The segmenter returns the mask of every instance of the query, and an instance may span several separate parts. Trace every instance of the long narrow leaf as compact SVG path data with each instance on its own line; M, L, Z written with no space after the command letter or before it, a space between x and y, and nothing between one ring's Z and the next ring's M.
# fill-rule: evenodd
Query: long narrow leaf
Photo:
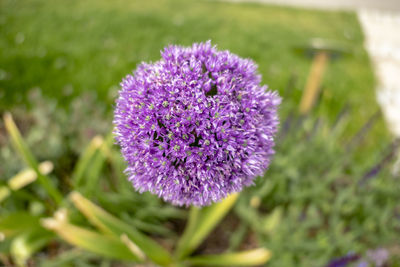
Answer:
M20 190L22 188L32 183L37 180L37 175L35 171L33 169L29 168L24 170L23 170L8 180L8 186L0 186L0 203L9 197L12 193L14 191ZM53 164L48 161L46 161L39 164L39 171L44 175L45 175L51 172L53 168Z
M229 211L232 207L236 201L238 197L238 193L236 193L227 197L227 198L220 202L204 208L200 210L196 211L199 208L192 207L193 211L191 211L188 223L188 227L186 228L182 238L179 242L176 252L176 258L181 259L188 255L196 249L207 236L222 219Z
M271 254L269 250L262 248L246 251L234 253L229 253L217 255L205 255L193 257L187 260L191 265L198 266L257 266L265 264L270 258Z
M37 176L39 182L47 192L51 198L52 197L56 204L59 204L62 200L62 195L53 185L49 177L41 173L39 169L39 165L37 161L33 155L24 141L19 131L12 118L11 114L7 113L4 116L5 126L11 138L12 143L21 156L28 165L30 167L36 172Z
M31 168L23 170L8 180L8 184L10 188L11 189L15 191L20 189L34 182L37 178L37 173L32 169ZM39 172L44 175L46 175L50 173L53 169L53 164L49 161L44 161L38 165Z
M145 222L137 219L134 219L129 216L125 212L121 217L127 222L131 224L139 230L143 232L145 232L159 235L164 236L173 237L171 236L176 236L175 232L167 228L154 223Z
M130 225L122 221L110 214L87 199L77 192L71 192L70 198L76 207L87 217L89 221L101 230L105 232L119 236L126 234L128 238L134 242L145 254L149 258L156 263L162 265L168 265L171 261L171 257L168 251L166 250L154 241L135 229Z
M132 251L128 248L128 246L117 237L113 236L105 235L73 225L65 221L52 218L42 220L42 226L55 232L64 240L72 245L76 246L91 252L113 259L135 261L141 261L139 257Z
M248 224L245 222L241 222L237 229L231 234L229 242L229 246L227 250L229 252L231 252L237 250L237 249L243 241L243 240L246 236L247 230L248 232Z
M87 175L85 179L86 183L84 189L85 194L87 197L91 197L98 187L99 180L101 172L106 161L108 153L110 153L110 147L113 143L113 135L109 134L105 140L99 148L92 160L91 163L90 167L86 169L89 170L86 174Z
M190 241L190 240L195 233L197 224L199 220L201 209L200 209L196 207L191 207L189 214L188 221L185 230L178 243L175 251L177 258L179 258L183 255L187 245Z
M0 203L6 199L11 195L11 193L10 189L6 186L0 186Z
M75 262L75 261L84 262L89 261L94 258L96 257L96 255L92 253L85 251L82 250L78 248L73 248L73 249L62 252L56 255L58 256L57 257L48 258L50 257L43 257L40 261L38 265L38 266L45 267L54 267L73 266L77 266Z
M80 185L82 182L84 177L85 171L89 170L90 168L90 163L95 155L98 148L102 145L103 141L102 137L98 136L95 136L91 141L78 160L77 164L75 166L72 176L72 181L75 187Z
M248 223L251 228L255 231L257 232L261 232L263 231L260 216L256 209L248 205L249 202L248 199L241 199L237 204L235 207L235 213L240 216L241 219Z

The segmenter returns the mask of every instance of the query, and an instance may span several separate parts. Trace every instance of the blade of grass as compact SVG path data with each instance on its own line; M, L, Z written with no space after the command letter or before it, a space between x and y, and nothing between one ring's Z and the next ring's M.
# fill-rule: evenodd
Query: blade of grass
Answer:
M136 214L135 213L136 218L141 219L151 218L164 219L172 218L183 219L186 217L186 212L175 207L164 207L164 208L160 210L158 206L156 207L149 207L146 209L139 209Z
M229 252L237 250L237 249L243 241L243 240L246 236L246 234L248 230L248 224L245 222L241 222L237 229L235 229L235 230L230 237L229 242L229 246L227 250Z
M52 183L50 178L47 176L42 174L39 169L39 165L37 161L33 155L24 141L17 127L14 122L10 113L6 113L4 116L5 127L10 135L12 143L21 156L28 165L30 167L36 172L38 181L48 193L50 197L54 200L56 204L60 204L62 200L62 195Z
M101 172L110 150L112 144L114 139L112 134L109 134L101 145L98 149L89 165L86 169L87 170L86 175L87 175L85 179L86 183L84 187L84 192L87 197L91 197L96 190Z
M130 184L124 173L126 166L125 162L122 157L120 151L115 150L111 150L110 157L110 164L116 178L114 182L115 191L124 193L125 192L130 193L130 187L127 185L131 185Z
M78 187L82 183L85 172L89 169L90 162L91 162L93 157L95 156L96 152L103 143L103 139L99 136L95 136L91 141L87 147L79 158L77 164L76 164L72 174L72 182L75 187Z
M73 249L63 252L62 252L56 256L58 257L48 258L43 258L38 265L42 267L50 267L75 266L74 263L75 260L83 261L92 259L93 258L97 256L95 254L85 251L84 251L78 248L73 248Z
M37 180L37 175L35 171L34 170L29 168L22 171L17 174L8 180L8 186L0 186L0 203L6 199L13 193L18 190L32 183ZM51 172L53 168L53 164L48 161L46 161L39 164L39 171L44 175L46 175Z
M193 206L190 214L189 219L188 225L181 239L178 244L175 256L179 259L182 259L189 254L194 251L213 229L222 219L229 211L232 207L236 201L238 197L238 193L236 193L227 197L227 198L220 202L204 208L199 209Z
M55 232L65 241L73 245L94 253L113 259L135 261L141 261L140 257L133 252L120 238L113 236L105 235L73 225L65 221L52 218L42 219L42 225L46 228Z
M37 179L37 175L36 173L33 169L29 168L20 172L11 178L9 179L8 184L10 188L11 189L15 191L20 189L32 183ZM49 161L45 161L41 163L40 163L38 167L39 171L44 175L46 175L50 173L53 169L53 164Z
M161 226L161 225L145 222L136 218L132 218L126 213L120 214L122 219L131 224L139 230L143 232L144 232L161 235L162 236L171 237L176 235L176 233L166 227Z
M260 218L259 214L256 209L250 206L248 200L242 197L235 207L235 212L243 221L247 222L250 227L255 231L258 232L262 232L262 230Z
M262 230L266 233L272 235L275 231L278 226L282 223L283 213L284 211L282 207L278 206L268 215L261 219Z
M176 257L180 259L181 258L182 258L184 254L185 248L194 234L196 230L196 226L198 225L199 217L200 217L201 209L197 207L191 207L189 214L188 221L185 230L178 243L175 252Z
M187 260L191 265L200 266L257 266L265 264L269 260L271 256L270 251L264 248L260 248L241 252L233 253L228 253L217 255L205 255L193 257Z
M10 189L6 186L0 186L0 203L6 199L11 195Z
M145 254L149 258L156 263L162 265L168 265L171 261L171 257L168 251L154 241L135 229L130 225L122 221L110 214L87 199L77 192L73 192L69 195L71 200L74 204L87 218L90 222L101 230L101 231L119 236L126 234Z

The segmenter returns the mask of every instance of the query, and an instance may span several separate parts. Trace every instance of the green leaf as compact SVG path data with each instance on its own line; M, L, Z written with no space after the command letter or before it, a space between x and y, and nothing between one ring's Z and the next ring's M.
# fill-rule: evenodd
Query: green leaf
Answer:
M8 184L10 188L11 189L15 191L20 189L32 183L37 179L37 175L36 172L32 169L31 168L23 170L8 180ZM48 174L52 171L54 166L53 166L52 162L48 161L44 161L38 165L39 172L44 175Z
M192 207L189 217L188 224L183 235L178 244L176 252L176 258L181 259L188 255L196 249L207 236L222 219L229 211L232 207L236 201L238 197L238 193L236 193L227 197L227 198L220 202L204 208L200 209L196 207Z
M168 251L154 241L135 229L134 227L122 221L110 214L87 199L77 192L71 192L70 198L74 204L88 219L94 225L104 232L120 236L124 234L138 246L146 255L149 258L156 263L162 265L168 265L171 261L171 257Z
M116 187L116 191L122 193L131 193L131 185L126 176L124 173L125 167L126 169L126 164L119 150L116 150L112 149L109 158L111 167L113 170L115 174L116 178L114 182Z
M93 158L96 154L97 151L104 141L101 136L95 136L91 141L87 147L79 158L77 163L73 171L72 178L72 182L74 185L76 187L81 185L85 174L87 170L91 169L90 166L91 161L92 162Z
M41 258L38 264L38 266L43 267L61 267L74 266L78 267L83 265L77 265L76 262L84 262L92 260L92 259L97 258L97 255L87 251L79 249L80 248L75 248L59 253L56 257L48 258L50 257L45 257ZM88 266L90 265L85 265Z
M256 232L263 232L260 216L257 210L251 206L251 201L246 197L244 197L240 199L235 207L235 213L243 220L247 223L248 223L251 228Z
M23 159L28 165L30 167L34 170L37 176L39 182L47 192L51 198L52 197L56 204L59 204L62 200L62 195L53 185L50 178L47 176L42 174L39 169L39 165L37 161L33 155L24 141L19 131L12 118L11 114L7 113L4 116L5 126L11 138L12 143Z
M187 245L189 244L192 237L195 233L197 224L200 217L201 209L200 209L196 207L193 207L190 209L188 221L184 232L179 241L177 245L177 247L175 251L175 256L178 258L182 258L184 255L184 250L187 249ZM189 250L188 253L190 253Z
M101 173L103 167L107 157L111 157L111 153L110 148L112 144L114 139L113 134L109 134L105 140L99 136L94 137L88 146L82 154L77 163L72 175L72 180L74 187L78 189L83 192L85 196L89 197L96 191Z
M32 183L37 180L37 175L35 171L33 169L29 168L24 170L23 170L8 180L8 186L0 186L0 203L10 196L13 191L15 191L19 190L28 185ZM51 172L53 168L53 164L49 161L46 161L39 164L39 171L44 175L45 175Z
M275 230L280 224L282 220L283 214L283 209L280 207L278 207L274 209L272 213L268 215L263 219L261 225L262 223L263 230L265 233L272 234Z
M28 231L36 228L40 226L39 219L37 216L32 215L27 212L16 212L2 218L1 217L0 224L0 233L1 233L7 238L9 238L15 235L19 234L24 231Z
M113 134L109 134L106 139L99 148L92 160L90 164L91 165L87 167L87 171L85 179L86 183L84 187L85 196L90 197L95 193L99 183L99 179L105 162L110 152L110 146L113 144L114 138Z
M159 235L167 237L171 237L176 236L175 232L169 229L158 224L153 223L145 222L141 220L132 218L125 213L121 215L122 219L131 224L139 230L143 232L145 232Z
M76 226L69 223L64 220L50 218L42 220L42 225L46 228L55 232L64 240L72 245L76 246L91 252L113 259L135 261L142 261L141 257L139 256L126 245L126 243L116 236L105 235Z
M46 230L40 226L30 231L20 234L13 239L11 245L10 251L16 263L21 266L24 266L27 260L35 253L44 247L48 242L54 238L55 234Z
M233 253L228 253L217 255L205 255L193 257L187 260L191 265L200 266L253 266L257 265L257 266L265 264L269 260L271 256L270 251L264 248L260 248L241 252Z
M6 199L11 195L10 189L6 186L0 186L0 203Z
M237 250L237 249L243 241L244 237L245 238L248 231L248 225L246 222L242 221L238 227L230 236L229 242L229 246L227 250L229 252Z

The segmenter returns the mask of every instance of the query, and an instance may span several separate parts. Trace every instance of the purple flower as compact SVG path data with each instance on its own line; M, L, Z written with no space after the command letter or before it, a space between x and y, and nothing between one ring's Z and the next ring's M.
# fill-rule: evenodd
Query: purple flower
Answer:
M368 258L373 262L374 262L376 267L380 267L384 266L389 259L389 251L384 248L377 248L379 249L372 250L368 250L367 253L367 258Z
M280 103L280 98L276 92L267 91L267 87L260 85L261 78L253 61L241 58L227 51L219 51L208 42L195 44L190 47L170 46L161 51L162 59L152 64L143 63L139 65L133 75L128 75L122 82L114 113L115 135L128 166L126 171L134 187L140 192L149 191L176 205L187 205L205 206L224 198L231 193L241 191L244 186L252 185L254 178L263 174L269 164L270 158L273 153L274 139L278 124L277 107Z
M329 264L325 267L345 267L349 265L351 263L358 260L360 257L359 255L354 253L355 252L349 252L348 254L342 257L338 258L335 259L328 263Z

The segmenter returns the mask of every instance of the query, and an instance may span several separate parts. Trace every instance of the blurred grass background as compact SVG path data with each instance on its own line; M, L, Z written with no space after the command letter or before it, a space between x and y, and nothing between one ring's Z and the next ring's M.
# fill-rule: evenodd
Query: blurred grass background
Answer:
M331 258L343 256L352 251L363 255L370 249L385 247L399 260L397 241L399 237L399 186L388 166L393 159L392 154L396 147L387 131L375 100L375 81L370 62L363 46L363 36L356 15L350 12L333 12L248 4L235 4L215 1L173 0L125 1L88 0L84 1L0 0L0 113L11 110L28 144L39 161L50 160L54 163L53 181L64 195L71 190L84 190L102 206L123 220L154 237L167 237L166 246L172 246L184 223L185 211L167 206L151 194L137 195L127 182L123 173L124 165L117 148L111 146L112 155L98 156L81 185L73 185L71 173L84 149L96 134L107 136L112 126L112 109L121 79L143 61L159 60L161 48L171 43L185 45L210 39L220 49L228 49L242 57L252 58L258 65L264 83L281 94L284 99L280 111L281 129L277 139L276 155L264 179L258 179L256 186L243 192L232 214L213 235L229 244L230 250L243 249L248 243L262 245L272 250L273 256L269 266L324 266ZM297 110L312 60L298 49L308 47L314 38L341 44L350 52L329 62L322 82L322 93L310 116L298 117ZM11 148L2 123L0 123L0 185L6 185L7 180L24 167ZM1 204L0 216L6 216L22 210L40 216L50 215L37 199L15 194ZM55 252L74 266L111 266L113 262L84 253L79 260L70 248L59 244ZM209 240L197 253L221 251L220 242ZM41 255L34 262L48 266L65 266ZM32 185L27 190L29 194L45 195L40 187ZM8 250L7 244L0 242L0 252ZM79 217L79 224L87 225L83 218ZM52 250L47 246L45 254Z
M359 118L349 125L348 133L354 133L377 109L374 92L374 79L368 57L363 47L363 36L355 14L347 12L314 11L253 4L232 4L213 1L154 0L144 1L59 1L55 4L51 2L38 0L18 1L1 0L0 17L0 66L1 109L17 104L29 104L25 97L28 89L40 87L44 95L58 99L61 106L68 105L73 98L86 91L95 91L99 100L111 109L121 79L141 62L158 60L160 50L170 43L186 45L210 39L220 49L228 49L241 56L251 58L258 63L264 82L282 93L291 79L295 79L295 93L285 101L281 112L298 103L312 60L295 48L306 47L314 37L347 46L351 53L330 63L324 77L322 103L315 113L325 115L332 121L346 103L352 108L351 112ZM375 131L379 135L384 135L384 127L382 123Z

